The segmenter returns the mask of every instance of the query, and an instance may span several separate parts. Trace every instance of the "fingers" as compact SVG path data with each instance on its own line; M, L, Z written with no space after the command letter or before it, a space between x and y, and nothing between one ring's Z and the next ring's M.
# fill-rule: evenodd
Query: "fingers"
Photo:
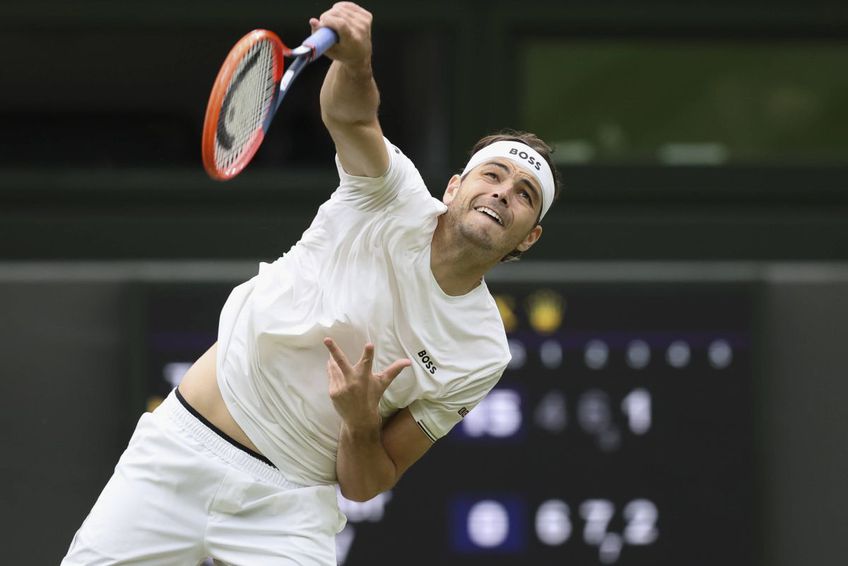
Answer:
M323 341L331 356L327 363L327 371L332 379L339 379L357 374L367 376L374 375L386 388L398 376L403 369L411 365L411 361L406 358L396 360L380 373L372 374L375 351L374 345L370 343L366 344L361 357L355 367L351 366L345 354L331 338L327 337Z
M343 373L348 374L354 369L351 365L344 353L332 339L327 336L323 341L325 346L331 354L332 360L336 362ZM366 344L361 357L357 365L365 374L370 374L372 370L374 354L374 345L370 343Z
M321 14L319 18L310 18L309 22L314 32L319 27L324 26L334 28L338 33L343 33L342 29L350 28L355 29L370 28L373 17L371 13L357 5L350 2L337 2L333 7Z
M325 346L329 351L333 361L336 363L343 374L349 374L352 370L352 368L344 353L335 343L331 338L328 337L323 340Z
M358 363L368 375L372 370L374 354L374 345L370 343L366 344L362 355Z
M343 379L343 375L341 370L333 358L327 359L327 372L329 377L331 381L335 382Z
M313 33L320 27L328 27L336 31L339 37L339 43L327 51L331 58L353 61L370 57L371 43L370 37L371 33L372 16L370 12L351 2L337 2L333 7L326 11L318 18L310 18L309 23Z
M359 23L370 23L374 16L367 10L352 2L336 2L331 8L322 14L321 19L323 20L324 16L329 16Z
M383 383L387 388L391 383L401 372L404 368L411 366L411 360L404 358L395 361L387 368L378 375Z

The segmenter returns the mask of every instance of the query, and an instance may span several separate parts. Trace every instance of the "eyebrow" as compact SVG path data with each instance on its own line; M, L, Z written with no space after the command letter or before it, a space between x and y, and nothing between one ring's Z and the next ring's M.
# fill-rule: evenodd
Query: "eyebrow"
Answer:
M530 191L532 195L534 200L541 200L538 190L535 185L525 178L521 178L519 182L525 185ZM508 173L511 173L510 169L505 165L497 161L490 161L484 165L495 165L501 168Z

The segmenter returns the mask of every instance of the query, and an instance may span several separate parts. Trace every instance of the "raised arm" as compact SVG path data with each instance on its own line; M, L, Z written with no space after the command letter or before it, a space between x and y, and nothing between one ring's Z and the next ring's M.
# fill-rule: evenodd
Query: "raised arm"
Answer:
M322 119L334 142L341 165L351 175L370 177L379 177L388 170L389 160L378 119L379 93L373 77L371 62L371 32L372 14L352 2L338 2L318 19L309 20L314 33L319 27L329 27L335 30L339 36L339 42L325 53L333 61L323 83L320 96Z

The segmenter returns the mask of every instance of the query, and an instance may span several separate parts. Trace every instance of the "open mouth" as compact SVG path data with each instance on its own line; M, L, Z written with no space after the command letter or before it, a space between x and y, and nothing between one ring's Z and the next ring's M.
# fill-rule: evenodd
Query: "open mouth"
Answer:
M485 206L478 206L474 210L483 214L487 216L500 225L503 226L503 221L501 217L497 212L492 209Z

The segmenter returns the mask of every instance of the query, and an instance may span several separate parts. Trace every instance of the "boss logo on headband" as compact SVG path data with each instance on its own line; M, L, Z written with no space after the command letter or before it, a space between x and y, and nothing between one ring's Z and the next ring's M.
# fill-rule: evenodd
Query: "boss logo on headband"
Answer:
M516 155L520 158L528 162L530 166L534 167L536 171L541 171L541 163L533 156L524 151L520 151L516 148L512 148L509 152L510 155Z

